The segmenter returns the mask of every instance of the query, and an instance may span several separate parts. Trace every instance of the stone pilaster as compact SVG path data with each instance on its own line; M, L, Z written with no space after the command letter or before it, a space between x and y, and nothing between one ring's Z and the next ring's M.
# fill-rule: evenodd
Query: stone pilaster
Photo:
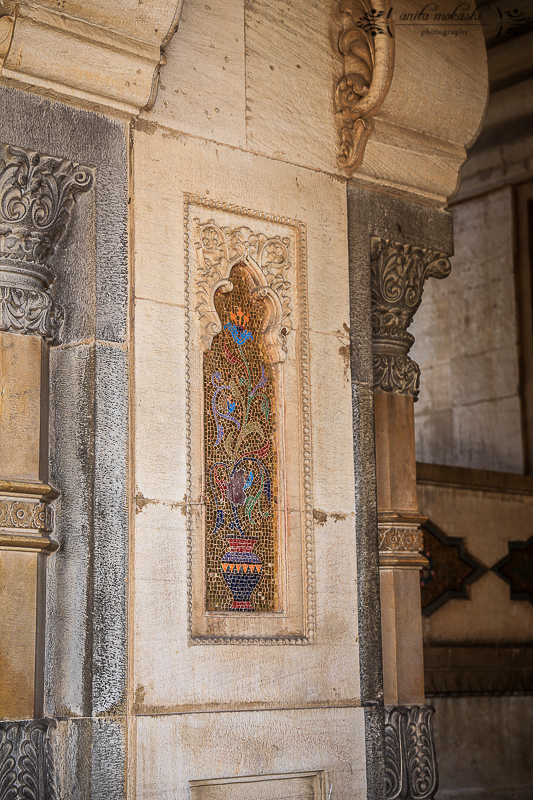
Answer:
M423 566L421 524L425 519L417 509L413 402L418 398L420 369L408 354L414 340L408 329L421 302L425 280L430 277L445 278L451 270L448 258L441 252L373 236L371 240L371 287L378 524L384 674L386 789L388 798L407 798L428 800L434 796L438 783L431 725L431 709L424 705L424 680L419 570Z
M48 422L49 346L60 343L63 312L52 299L54 253L67 230L76 196L92 187L92 171L77 164L7 144L0 144L0 372L1 396L0 443L0 669L2 676L0 695L0 733L0 769L7 795L52 799L56 795L51 783L48 735L49 721L31 719L43 716L46 557L59 547L53 536L53 511L50 504L59 494L48 482ZM33 795L24 794L25 781L31 782Z

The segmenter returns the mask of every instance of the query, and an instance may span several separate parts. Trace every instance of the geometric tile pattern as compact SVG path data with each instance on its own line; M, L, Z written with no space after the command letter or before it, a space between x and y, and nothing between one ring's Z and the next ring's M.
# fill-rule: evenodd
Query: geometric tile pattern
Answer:
M510 585L510 597L514 600L527 600L533 604L533 535L528 541L516 541L508 543L509 553L490 569Z
M422 610L423 616L429 616L450 599L469 599L467 586L477 580L487 571L485 566L481 564L470 555L466 549L463 538L448 536L433 523L427 520L422 527L424 542L424 548L423 555L428 559L428 566L421 572L421 590Z

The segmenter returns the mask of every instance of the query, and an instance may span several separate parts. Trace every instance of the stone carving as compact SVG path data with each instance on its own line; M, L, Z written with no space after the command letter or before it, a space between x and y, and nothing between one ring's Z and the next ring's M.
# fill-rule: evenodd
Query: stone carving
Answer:
M63 311L47 292L32 290L10 286L0 286L0 331L13 331L26 334L35 333L40 335L51 344L59 343L64 319Z
M338 165L352 174L361 162L368 137L372 129L372 118L382 103L391 80L394 56L394 40L392 35L390 15L391 10L387 0L379 0L371 3L367 0L341 0L340 7L344 24L339 39L339 49L344 58L344 74L336 85L335 104L340 125L341 152L338 158Z
M411 324L415 314L420 305L425 281L428 277L444 278L450 273L451 267L449 260L444 254L415 246L397 243L385 239L371 238L371 282L374 385L374 390L410 395L418 399L420 367L406 355L414 342L414 337L406 330Z
M53 512L49 505L45 503L26 500L12 500L0 499L0 528L11 528L35 530L39 530L51 532L53 528Z
M235 229L219 227L212 218L202 224L196 217L193 221L194 242L199 261L198 272L199 277L196 288L197 302L196 308L201 318L204 344L209 348L212 338L221 331L222 326L214 305L214 296L217 290L228 293L233 288L229 275L233 266L243 260L251 269L257 285L253 292L269 301L271 321L264 334L265 342L273 363L278 363L286 359L286 334L292 329L289 289L290 284L285 277L290 266L289 253L290 240L285 237L268 237L262 233L254 233L244 225Z
M435 712L431 706L422 706L394 706L385 708L385 776L387 800L433 800L438 788L438 779L436 757L430 716Z
M0 800L53 800L57 800L58 796L56 785L52 750L49 731L57 723L48 719L40 719L20 722L0 721Z
M393 552L399 551L412 552L419 552L423 546L423 538L421 530L417 527L393 527L383 528L379 527L378 531L379 537L379 550Z
M55 307L48 291L54 280L54 274L50 262L68 225L76 196L90 188L93 182L92 171L72 162L10 145L0 143L0 330L10 330L23 333L37 333L51 343L58 343L63 313Z

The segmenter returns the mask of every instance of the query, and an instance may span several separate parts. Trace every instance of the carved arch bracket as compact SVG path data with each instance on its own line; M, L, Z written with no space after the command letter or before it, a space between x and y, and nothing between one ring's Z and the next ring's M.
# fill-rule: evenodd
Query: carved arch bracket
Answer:
M390 6L388 0L341 0L340 10L343 15L343 29L340 34L338 47L344 58L344 73L337 84L335 94L336 115L339 122L341 151L337 163L351 175L362 161L365 146L373 126L372 117L379 109L386 95L391 80L394 60L394 44Z
M214 297L217 291L228 292L234 289L230 279L231 270L238 263L244 263L255 284L254 294L265 300L269 313L269 320L264 335L266 346L273 364L283 362L286 357L286 337L292 328L290 298L290 283L287 279L287 272L291 265L289 252L290 240L286 237L269 237L262 233L254 233L250 228L242 226L233 229L217 225L212 218L203 223L196 217L193 221L194 244L198 260L198 279L196 285L196 310L200 317L202 344L206 350L210 348L213 337L221 331L222 325L215 307Z

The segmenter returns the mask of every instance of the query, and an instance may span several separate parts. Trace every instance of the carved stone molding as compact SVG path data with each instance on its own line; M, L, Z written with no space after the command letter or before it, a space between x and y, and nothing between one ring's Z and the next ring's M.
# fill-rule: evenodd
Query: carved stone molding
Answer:
M243 261L250 267L257 284L254 290L258 297L265 298L271 308L271 322L265 334L266 345L273 363L283 362L286 357L286 336L292 328L290 300L290 283L287 279L287 272L290 267L289 252L290 239L283 237L269 237L263 233L255 233L245 226L233 228L217 226L212 218L203 223L197 217L193 221L193 237L199 263L196 291L197 304L196 309L199 314L205 348L209 349L213 337L221 331L222 326L215 308L214 299L216 291L229 292L233 287L229 275L234 265Z
M14 146L0 143L0 330L40 335L52 344L59 343L63 313L54 303L48 291L54 280L54 273L50 262L59 242L66 232L77 195L90 189L93 183L93 176L90 170L75 163Z
M387 800L433 800L438 788L438 779L437 766L431 719L434 709L429 706L390 706L385 708L385 779Z
M417 400L419 391L419 366L407 355L415 338L407 331L421 302L425 280L430 277L442 279L449 275L451 268L449 260L444 254L420 247L398 243L375 237L371 239L371 282L374 390L409 395Z
M367 0L341 0L340 10L343 15L343 29L339 37L339 49L344 58L344 73L337 84L335 94L335 105L340 130L341 152L338 158L339 165L351 175L362 161L365 146L372 129L372 117L380 107L387 92L392 75L394 56L394 40L392 34L391 8L387 0L378 0L372 3Z
M57 800L58 796L56 785L52 747L50 736L50 729L56 726L55 720L45 719L15 722L9 721L0 721L0 799L5 800L19 800Z
M156 3L143 3L138 0L64 0L58 3L47 0L26 0L20 3L2 1L0 11L0 67L3 82L16 87L84 105L92 109L100 107L128 115L137 115L141 109L151 107L156 97L160 67L166 62L162 49L167 45L178 26L183 0L160 0Z
M57 492L47 485L39 484L19 484L1 481L0 486L0 546L5 549L20 549L47 552L52 552L58 548L58 544L50 535L53 529L54 516L53 511L48 501L57 497Z
M423 546L423 536L419 527L394 527L382 528L380 525L378 530L379 538L379 548L380 552L395 552L399 551L412 552L418 552L422 550Z

